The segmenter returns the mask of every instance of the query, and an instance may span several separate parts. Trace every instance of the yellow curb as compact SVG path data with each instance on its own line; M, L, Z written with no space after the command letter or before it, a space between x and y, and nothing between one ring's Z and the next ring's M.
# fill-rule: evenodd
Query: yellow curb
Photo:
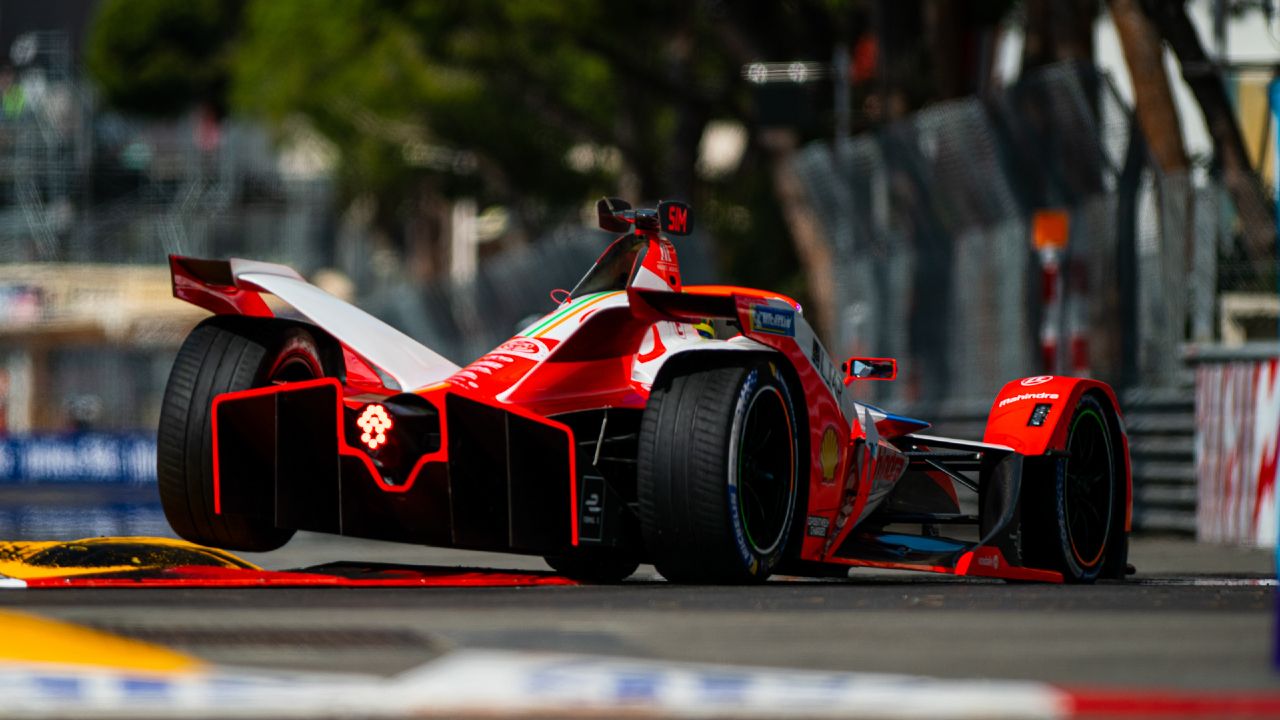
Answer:
M15 612L0 611L0 662L27 662L98 667L111 669L168 673L185 673L204 669L204 663L190 656L156 645L120 637L68 623Z
M153 569L157 570L186 565L255 569L259 568L227 552L175 539L147 537L104 537L68 541L0 542L0 575L22 580Z

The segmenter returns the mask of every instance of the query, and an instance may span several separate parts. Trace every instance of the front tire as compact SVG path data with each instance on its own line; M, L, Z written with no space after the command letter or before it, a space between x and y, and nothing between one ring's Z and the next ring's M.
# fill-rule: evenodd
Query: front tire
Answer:
M789 388L773 363L756 361L737 365L674 372L654 385L641 423L637 490L643 536L649 557L662 575L672 582L746 583L764 581L782 561L791 542L800 493L799 450L796 414Z
M1069 422L1066 447L1067 457L1054 463L1051 492L1032 493L1036 507L1030 508L1034 524L1027 528L1028 558L1036 566L1060 571L1067 583L1094 583L1103 573L1109 560L1124 542L1122 508L1123 487L1116 452L1118 442L1109 413L1096 396L1087 394L1078 402Z
M287 321L235 316L216 316L201 323L190 333L177 354L163 398L157 442L157 470L160 499L168 523L180 537L196 543L226 549L257 552L273 550L286 544L295 532L261 519L214 512L212 458L212 401L220 394L325 376L334 363L310 331L300 324Z

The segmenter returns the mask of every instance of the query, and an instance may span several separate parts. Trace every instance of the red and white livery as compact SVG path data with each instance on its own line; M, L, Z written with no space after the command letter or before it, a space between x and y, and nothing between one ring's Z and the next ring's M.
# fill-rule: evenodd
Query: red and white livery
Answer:
M884 357L833 361L795 302L781 294L738 286L684 286L672 236L690 233L690 208L676 201L641 210L613 198L598 204L601 227L621 234L556 309L462 368L376 319L310 285L289 268L263 263L170 257L175 295L216 313L193 331L179 352L166 392L159 433L159 480L164 510L175 531L188 540L229 549L261 551L280 547L298 529L432 545L541 555L565 576L596 581L620 580L648 561L671 581L731 583L763 580L772 574L831 575L858 565L1024 580L1086 582L1125 574L1132 491L1126 437L1114 392L1102 382L1044 375L1011 381L996 397L982 442L935 437L926 423L854 401L849 383L893 379L897 363Z

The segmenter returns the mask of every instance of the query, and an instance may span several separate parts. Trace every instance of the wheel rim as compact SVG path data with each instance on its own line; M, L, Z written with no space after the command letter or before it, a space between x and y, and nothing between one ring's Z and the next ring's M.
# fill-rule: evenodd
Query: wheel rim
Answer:
M776 387L764 387L754 396L747 411L738 445L737 480L739 513L747 541L754 551L765 556L777 549L784 541L794 503L795 477L794 441L786 399Z
M1069 433L1067 449L1069 453L1065 470L1064 503L1068 541L1076 562L1085 568L1091 568L1101 561L1110 531L1114 476L1112 455L1105 421L1098 411L1087 407L1073 419Z

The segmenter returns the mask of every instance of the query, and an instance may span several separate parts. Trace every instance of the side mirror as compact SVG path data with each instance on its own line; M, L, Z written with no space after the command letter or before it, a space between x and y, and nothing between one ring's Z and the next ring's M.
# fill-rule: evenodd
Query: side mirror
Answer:
M629 231L634 220L627 219L625 212L631 210L631 205L621 198L604 198L597 202L597 215L600 228L607 231L624 233Z
M851 357L842 364L842 369L845 375L844 380L845 385L856 380L894 380L897 374L896 359L888 358Z

